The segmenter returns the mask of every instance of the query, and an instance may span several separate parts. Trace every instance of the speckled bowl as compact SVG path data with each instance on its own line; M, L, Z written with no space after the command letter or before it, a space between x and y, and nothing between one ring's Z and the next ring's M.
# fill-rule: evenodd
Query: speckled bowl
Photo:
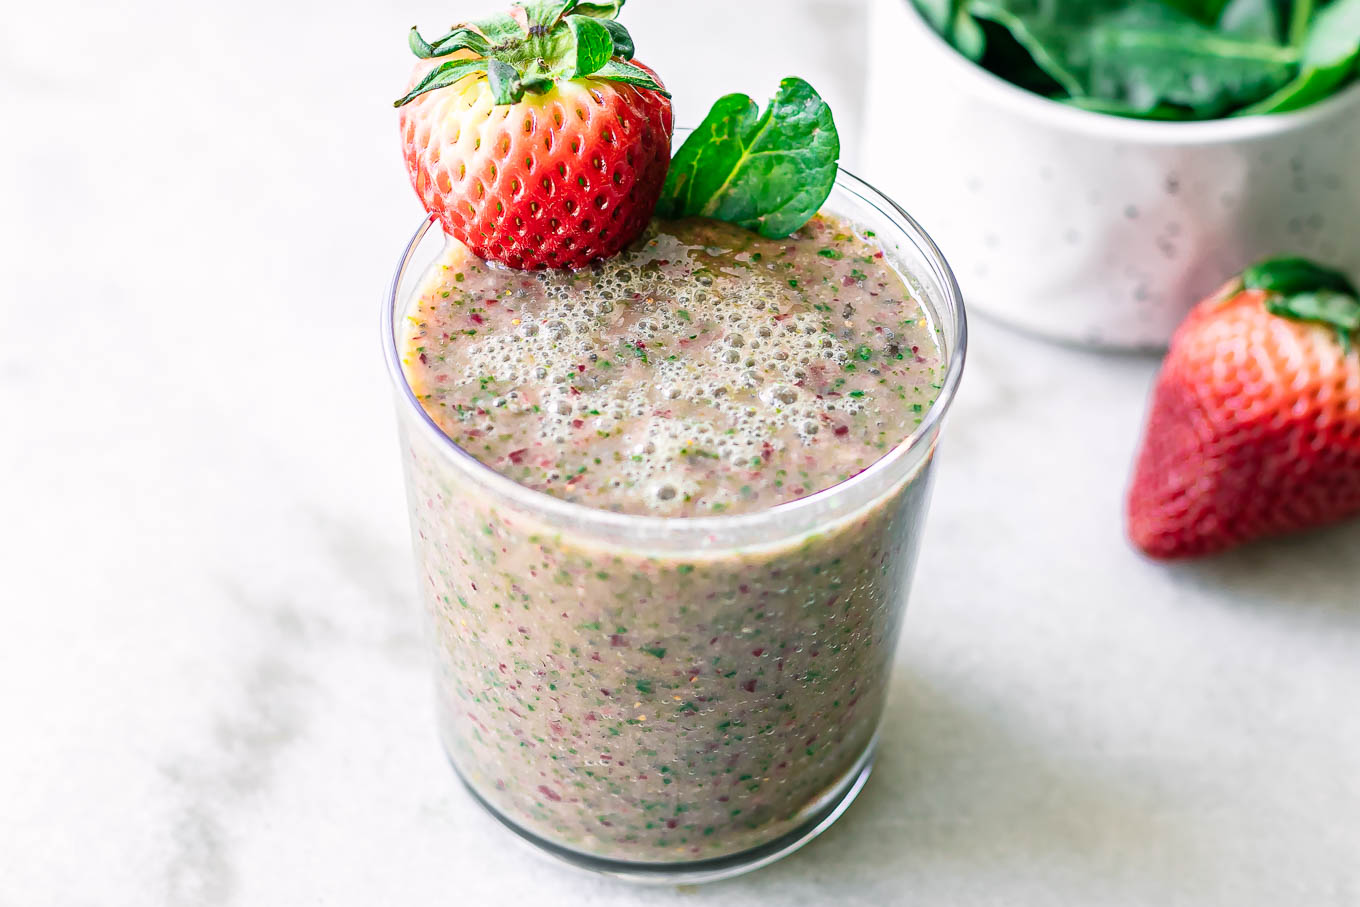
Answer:
M1272 254L1301 253L1360 274L1360 85L1296 113L1189 123L1150 122L1087 112L1044 99L997 78L957 53L926 24L908 0L872 0L865 174L918 216L952 261L970 308L1058 340L1118 348L1163 347L1189 307L1247 264Z

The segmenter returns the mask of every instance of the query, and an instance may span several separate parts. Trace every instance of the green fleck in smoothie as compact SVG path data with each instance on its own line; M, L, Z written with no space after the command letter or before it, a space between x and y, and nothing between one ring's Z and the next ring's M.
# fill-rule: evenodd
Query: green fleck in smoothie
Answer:
M443 734L455 765L476 794L517 826L551 843L597 857L636 862L681 862L735 855L798 830L860 767L877 728L928 489L929 452L907 478L853 510L831 513L816 532L789 536L773 518L765 540L733 547L718 524L707 541L678 552L649 530L598 532L543 516L541 505L507 499L475 465L458 460L434 433L403 426L423 591L434 615ZM408 386L442 433L487 467L529 489L589 508L636 516L686 518L755 514L830 489L872 466L914 432L935 400L945 367L934 323L869 233L820 215L787 239L767 239L730 224L706 220L657 221L629 251L577 272L515 272L488 265L452 241L411 301L398 341Z

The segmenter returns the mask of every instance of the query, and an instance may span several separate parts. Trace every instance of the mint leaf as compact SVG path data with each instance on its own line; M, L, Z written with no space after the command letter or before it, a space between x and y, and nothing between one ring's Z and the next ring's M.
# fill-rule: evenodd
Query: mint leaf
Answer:
M772 238L784 238L805 224L819 210L835 182L840 145L830 108L806 81L792 77L784 79L764 114L747 95L733 94L720 98L674 156L657 210L659 216L672 218L702 216L734 223Z

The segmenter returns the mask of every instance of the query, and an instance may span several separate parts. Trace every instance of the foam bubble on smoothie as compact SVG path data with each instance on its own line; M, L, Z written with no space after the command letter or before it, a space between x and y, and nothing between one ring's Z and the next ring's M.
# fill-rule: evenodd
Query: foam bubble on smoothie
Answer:
M637 489L636 503L658 513L675 513L703 491L703 476L715 463L749 469L793 448L827 443L841 424L865 411L865 399L830 390L869 343L884 347L883 331L818 298L838 299L841 276L831 260L818 261L826 287L800 287L803 272L775 268L757 257L691 244L668 232L654 233L640 249L576 273L495 271L470 260L466 251L452 248L423 295L450 346L435 370L433 385L479 391L444 416L473 431L474 440L514 434L516 461L548 458L585 436L598 451L612 487ZM779 246L757 239L768 259ZM483 452L468 444L474 455L495 454L494 439ZM861 361L866 381L877 367ZM552 468L548 482L569 480ZM731 237L751 236L720 224ZM468 275L451 282L450 271Z

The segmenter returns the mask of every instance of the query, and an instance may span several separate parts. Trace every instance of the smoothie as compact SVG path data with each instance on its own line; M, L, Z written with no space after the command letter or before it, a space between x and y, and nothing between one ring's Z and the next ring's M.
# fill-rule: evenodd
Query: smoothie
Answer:
M935 323L869 232L821 214L786 239L770 240L728 223L697 219L655 223L624 253L577 271L517 272L486 264L452 239L410 300L396 338L408 387L441 433L491 470L529 489L602 512L668 518L753 516L772 507L769 534L758 544L724 545L720 526L703 542L680 551L649 534L605 536L545 517L530 495L509 501L477 468L450 458L447 440L407 419L403 435L421 582L433 617L442 731L452 761L473 792L508 822L544 842L592 857L631 863L677 863L733 856L794 834L862 769L877 728L929 484L929 451L912 471L860 507L833 515L813 533L789 535L779 526L780 507L853 478L907 439L935 401L946 369Z

